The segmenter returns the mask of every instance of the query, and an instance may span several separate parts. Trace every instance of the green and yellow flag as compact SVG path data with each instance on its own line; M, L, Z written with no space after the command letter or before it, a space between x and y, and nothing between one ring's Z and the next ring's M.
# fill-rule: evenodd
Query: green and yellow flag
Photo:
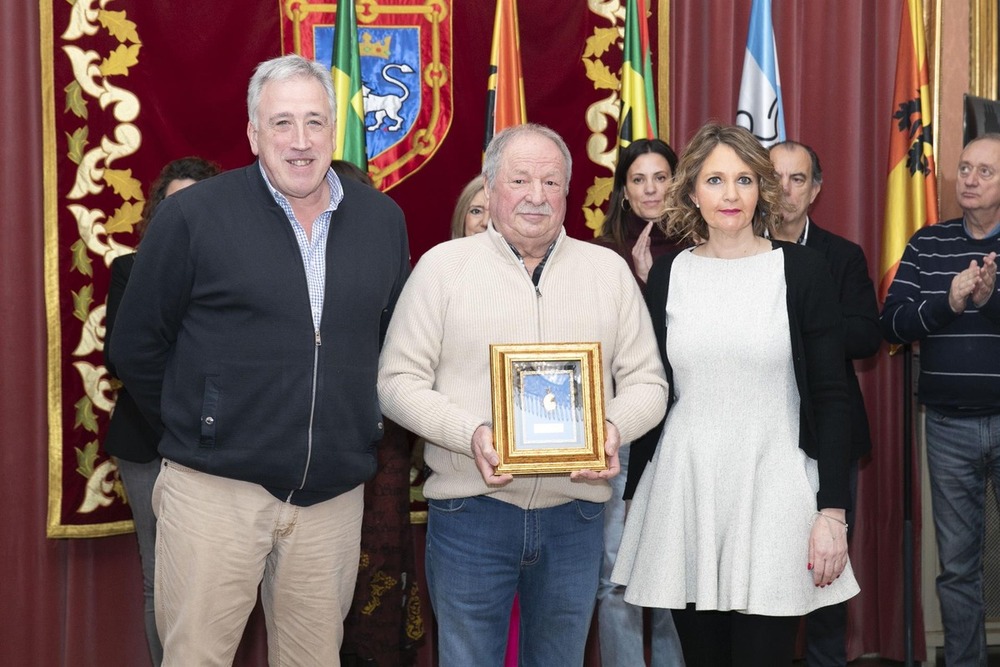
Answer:
M923 22L922 0L908 0L903 2L893 100L883 234L878 293L879 301L884 301L909 238L921 227L938 223L937 199L932 137L930 92Z
M331 74L337 99L336 142L333 158L348 161L367 172L367 163L362 86L355 5L353 1L342 1L337 4L334 40L334 47Z
M657 137L656 113L646 8L646 0L628 0L626 9L620 95L621 99L621 108L618 127L618 145L619 151L637 139L649 139Z
M526 117L524 88L519 46L519 32L516 0L497 0L489 70L484 151L495 134L504 128L525 123Z

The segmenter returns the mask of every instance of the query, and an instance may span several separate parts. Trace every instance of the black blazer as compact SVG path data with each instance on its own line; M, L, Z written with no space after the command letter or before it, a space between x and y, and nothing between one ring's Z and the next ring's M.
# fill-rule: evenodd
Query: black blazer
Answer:
M156 432L140 411L134 400L125 388L121 386L118 390L116 403L104 441L104 449L108 453L122 459L139 463L150 462L158 456L157 445L159 439ZM113 261L111 267L111 280L108 294L105 320L106 328L104 351L105 366L113 377L117 377L117 373L110 359L110 344L117 312L136 257L135 253L120 256Z
M783 251L792 359L800 400L799 447L819 463L820 488L817 497L818 508L832 507L845 508L851 506L848 485L849 452L848 405L844 366L839 360L844 358L843 336L837 324L842 321L834 284L816 251L789 243L772 241L773 248ZM649 275L646 299L669 386L667 417L675 398L672 368L666 353L666 325L665 314L672 263L683 250L663 256L655 262ZM632 442L624 498L631 499L643 472L655 451L665 422L637 440Z
M845 366L850 414L851 458L855 461L868 454L872 446L868 419L863 398L853 365L853 360L866 358L878 353L881 343L878 308L873 283L869 276L867 262L863 249L856 244L821 228L810 219L805 246L816 249L827 261L836 286L843 315L844 328Z

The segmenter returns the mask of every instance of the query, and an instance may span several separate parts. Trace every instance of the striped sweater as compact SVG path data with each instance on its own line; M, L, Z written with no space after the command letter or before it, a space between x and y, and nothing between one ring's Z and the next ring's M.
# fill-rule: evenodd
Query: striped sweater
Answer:
M888 293L881 317L883 335L891 343L920 342L920 372L918 394L920 401L946 414L970 416L1000 413L1000 298L995 293L981 309L970 302L963 313L957 314L950 309L948 294L953 277L968 267L972 259L980 263L992 251L1000 252L1000 234L984 239L974 239L965 230L963 220L959 218L921 229L910 239Z

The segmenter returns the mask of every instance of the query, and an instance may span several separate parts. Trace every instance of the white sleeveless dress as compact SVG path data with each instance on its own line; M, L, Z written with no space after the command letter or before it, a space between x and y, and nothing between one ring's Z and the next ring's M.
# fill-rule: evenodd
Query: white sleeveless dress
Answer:
M800 400L793 370L782 251L776 250L742 259L722 260L682 252L673 262L666 310L667 326L666 347L673 371L676 400L669 411L657 450L644 472L633 498L612 579L627 586L625 601L640 606L680 609L693 602L698 610L731 610L767 616L797 616L850 598L859 592L850 564L833 584L818 589L807 566L810 530L816 514L817 464L798 447Z

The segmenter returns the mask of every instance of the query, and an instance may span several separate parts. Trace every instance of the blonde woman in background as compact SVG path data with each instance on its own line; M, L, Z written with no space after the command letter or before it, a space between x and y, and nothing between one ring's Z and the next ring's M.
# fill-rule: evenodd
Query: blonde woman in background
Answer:
M483 179L482 175L476 175L464 188L458 198L451 222L451 239L461 238L485 231L487 227L488 217Z

